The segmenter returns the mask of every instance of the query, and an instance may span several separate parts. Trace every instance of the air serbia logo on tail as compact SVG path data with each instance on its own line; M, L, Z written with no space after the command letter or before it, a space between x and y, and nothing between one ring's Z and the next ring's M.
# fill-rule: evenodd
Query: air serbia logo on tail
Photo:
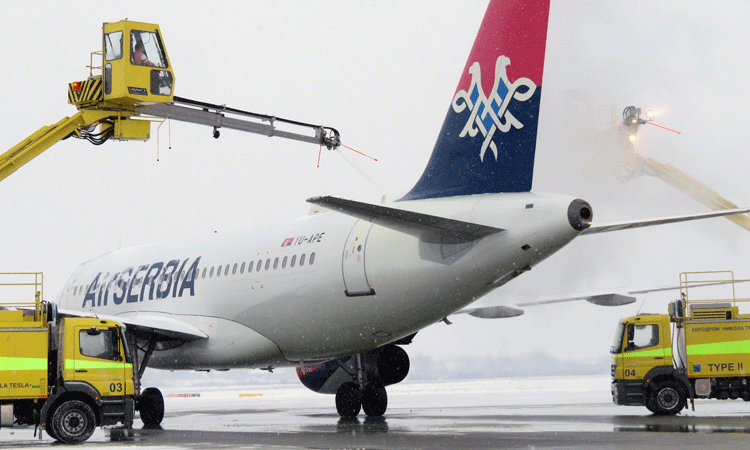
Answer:
M507 56L503 55L496 59L494 86L489 97L485 95L481 82L482 78L480 63L475 61L469 69L472 79L469 91L459 90L455 96L452 105L454 111L461 114L467 107L471 113L459 137L463 138L467 136L474 138L480 131L484 137L479 156L483 162L488 146L493 153L496 161L498 160L498 149L492 138L497 130L507 134L512 128L521 129L524 125L512 113L509 107L512 100L523 102L529 100L536 90L536 84L531 80L525 77L519 78L512 83L508 79L506 68L511 62Z
M414 187L400 200L411 200L503 192L526 192L531 190L541 98L549 4L549 0L509 0L504 2L491 2L486 14L448 110L444 123L424 172Z

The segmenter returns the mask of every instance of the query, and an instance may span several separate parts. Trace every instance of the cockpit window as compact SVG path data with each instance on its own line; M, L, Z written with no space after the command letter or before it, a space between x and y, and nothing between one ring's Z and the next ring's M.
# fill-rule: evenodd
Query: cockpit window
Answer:
M139 65L163 68L167 68L167 60L159 37L157 33L144 31L133 30L131 33L131 63L135 65Z

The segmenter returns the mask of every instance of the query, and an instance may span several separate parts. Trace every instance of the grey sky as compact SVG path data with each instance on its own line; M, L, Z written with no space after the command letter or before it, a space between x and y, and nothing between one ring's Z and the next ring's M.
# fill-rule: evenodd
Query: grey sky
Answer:
M3 238L0 271L44 270L47 299L53 299L78 264L113 249L292 219L307 212L306 197L334 195L377 203L384 194L396 199L413 185L427 162L486 6L486 2L194 2L127 2L20 2L4 5L0 66L5 104L0 113L0 151L5 151L39 128L76 113L66 102L67 83L88 77L89 52L100 49L101 22L128 19L159 23L175 73L175 92L180 96L338 128L345 144L379 158L376 163L343 149L342 155L324 150L319 169L317 146L225 130L215 141L209 128L172 122L170 151L166 124L160 128L160 161L156 161L157 141L106 144L99 148L73 138L60 143L0 184L0 229ZM746 27L750 4L741 2L638 2L552 1L534 189L577 195L593 204L595 221L612 221L706 211L704 207L654 178L642 177L623 185L612 178L591 178L582 169L593 156L607 153L607 147L589 137L610 126L598 112L614 108L617 118L626 105L664 109L657 123L683 131L680 135L644 125L636 148L641 154L675 166L701 180L742 207L750 205L748 134L750 92L746 82L750 41ZM590 289L677 283L680 271L726 269L748 278L749 233L724 219L705 221L581 238L523 276L481 300L480 304L506 304ZM615 321L638 310L639 304L617 309L571 304L529 308L524 316L497 322L456 316L453 326L438 324L420 333L409 353L448 360L455 354L492 358L543 350L565 358L595 360L608 350ZM673 293L648 297L642 310L662 313Z

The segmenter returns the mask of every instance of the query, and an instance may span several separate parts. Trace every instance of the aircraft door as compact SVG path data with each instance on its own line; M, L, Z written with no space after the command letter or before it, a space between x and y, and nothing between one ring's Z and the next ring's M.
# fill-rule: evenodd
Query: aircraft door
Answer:
M366 269L366 245L369 234L373 224L362 220L358 220L353 227L347 239L342 258L342 269L345 286L345 294L348 296L361 296L374 295L375 293L367 278Z

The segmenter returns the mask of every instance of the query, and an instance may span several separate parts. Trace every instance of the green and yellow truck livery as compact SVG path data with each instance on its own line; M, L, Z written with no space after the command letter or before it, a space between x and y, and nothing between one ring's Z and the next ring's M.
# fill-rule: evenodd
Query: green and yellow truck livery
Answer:
M96 426L118 425L125 428L132 428L135 406L135 390L133 365L122 325L116 321L81 317L58 318L55 306L42 300L42 273L11 273L0 275L4 278L34 277L32 282L20 281L0 282L0 286L35 286L36 298L32 303L0 303L0 426L31 425L42 427L51 437L66 443L78 443L87 440L93 433Z
M670 303L668 314L643 314L619 320L612 349L611 390L614 403L620 405L643 405L655 414L670 415L679 413L686 405L689 398L691 402L696 398L750 400L750 314L740 314L737 303L750 300L736 297L734 285L737 281L732 272L689 272L681 274L680 286L681 298ZM732 294L720 299L689 299L692 288L708 286L729 286Z

